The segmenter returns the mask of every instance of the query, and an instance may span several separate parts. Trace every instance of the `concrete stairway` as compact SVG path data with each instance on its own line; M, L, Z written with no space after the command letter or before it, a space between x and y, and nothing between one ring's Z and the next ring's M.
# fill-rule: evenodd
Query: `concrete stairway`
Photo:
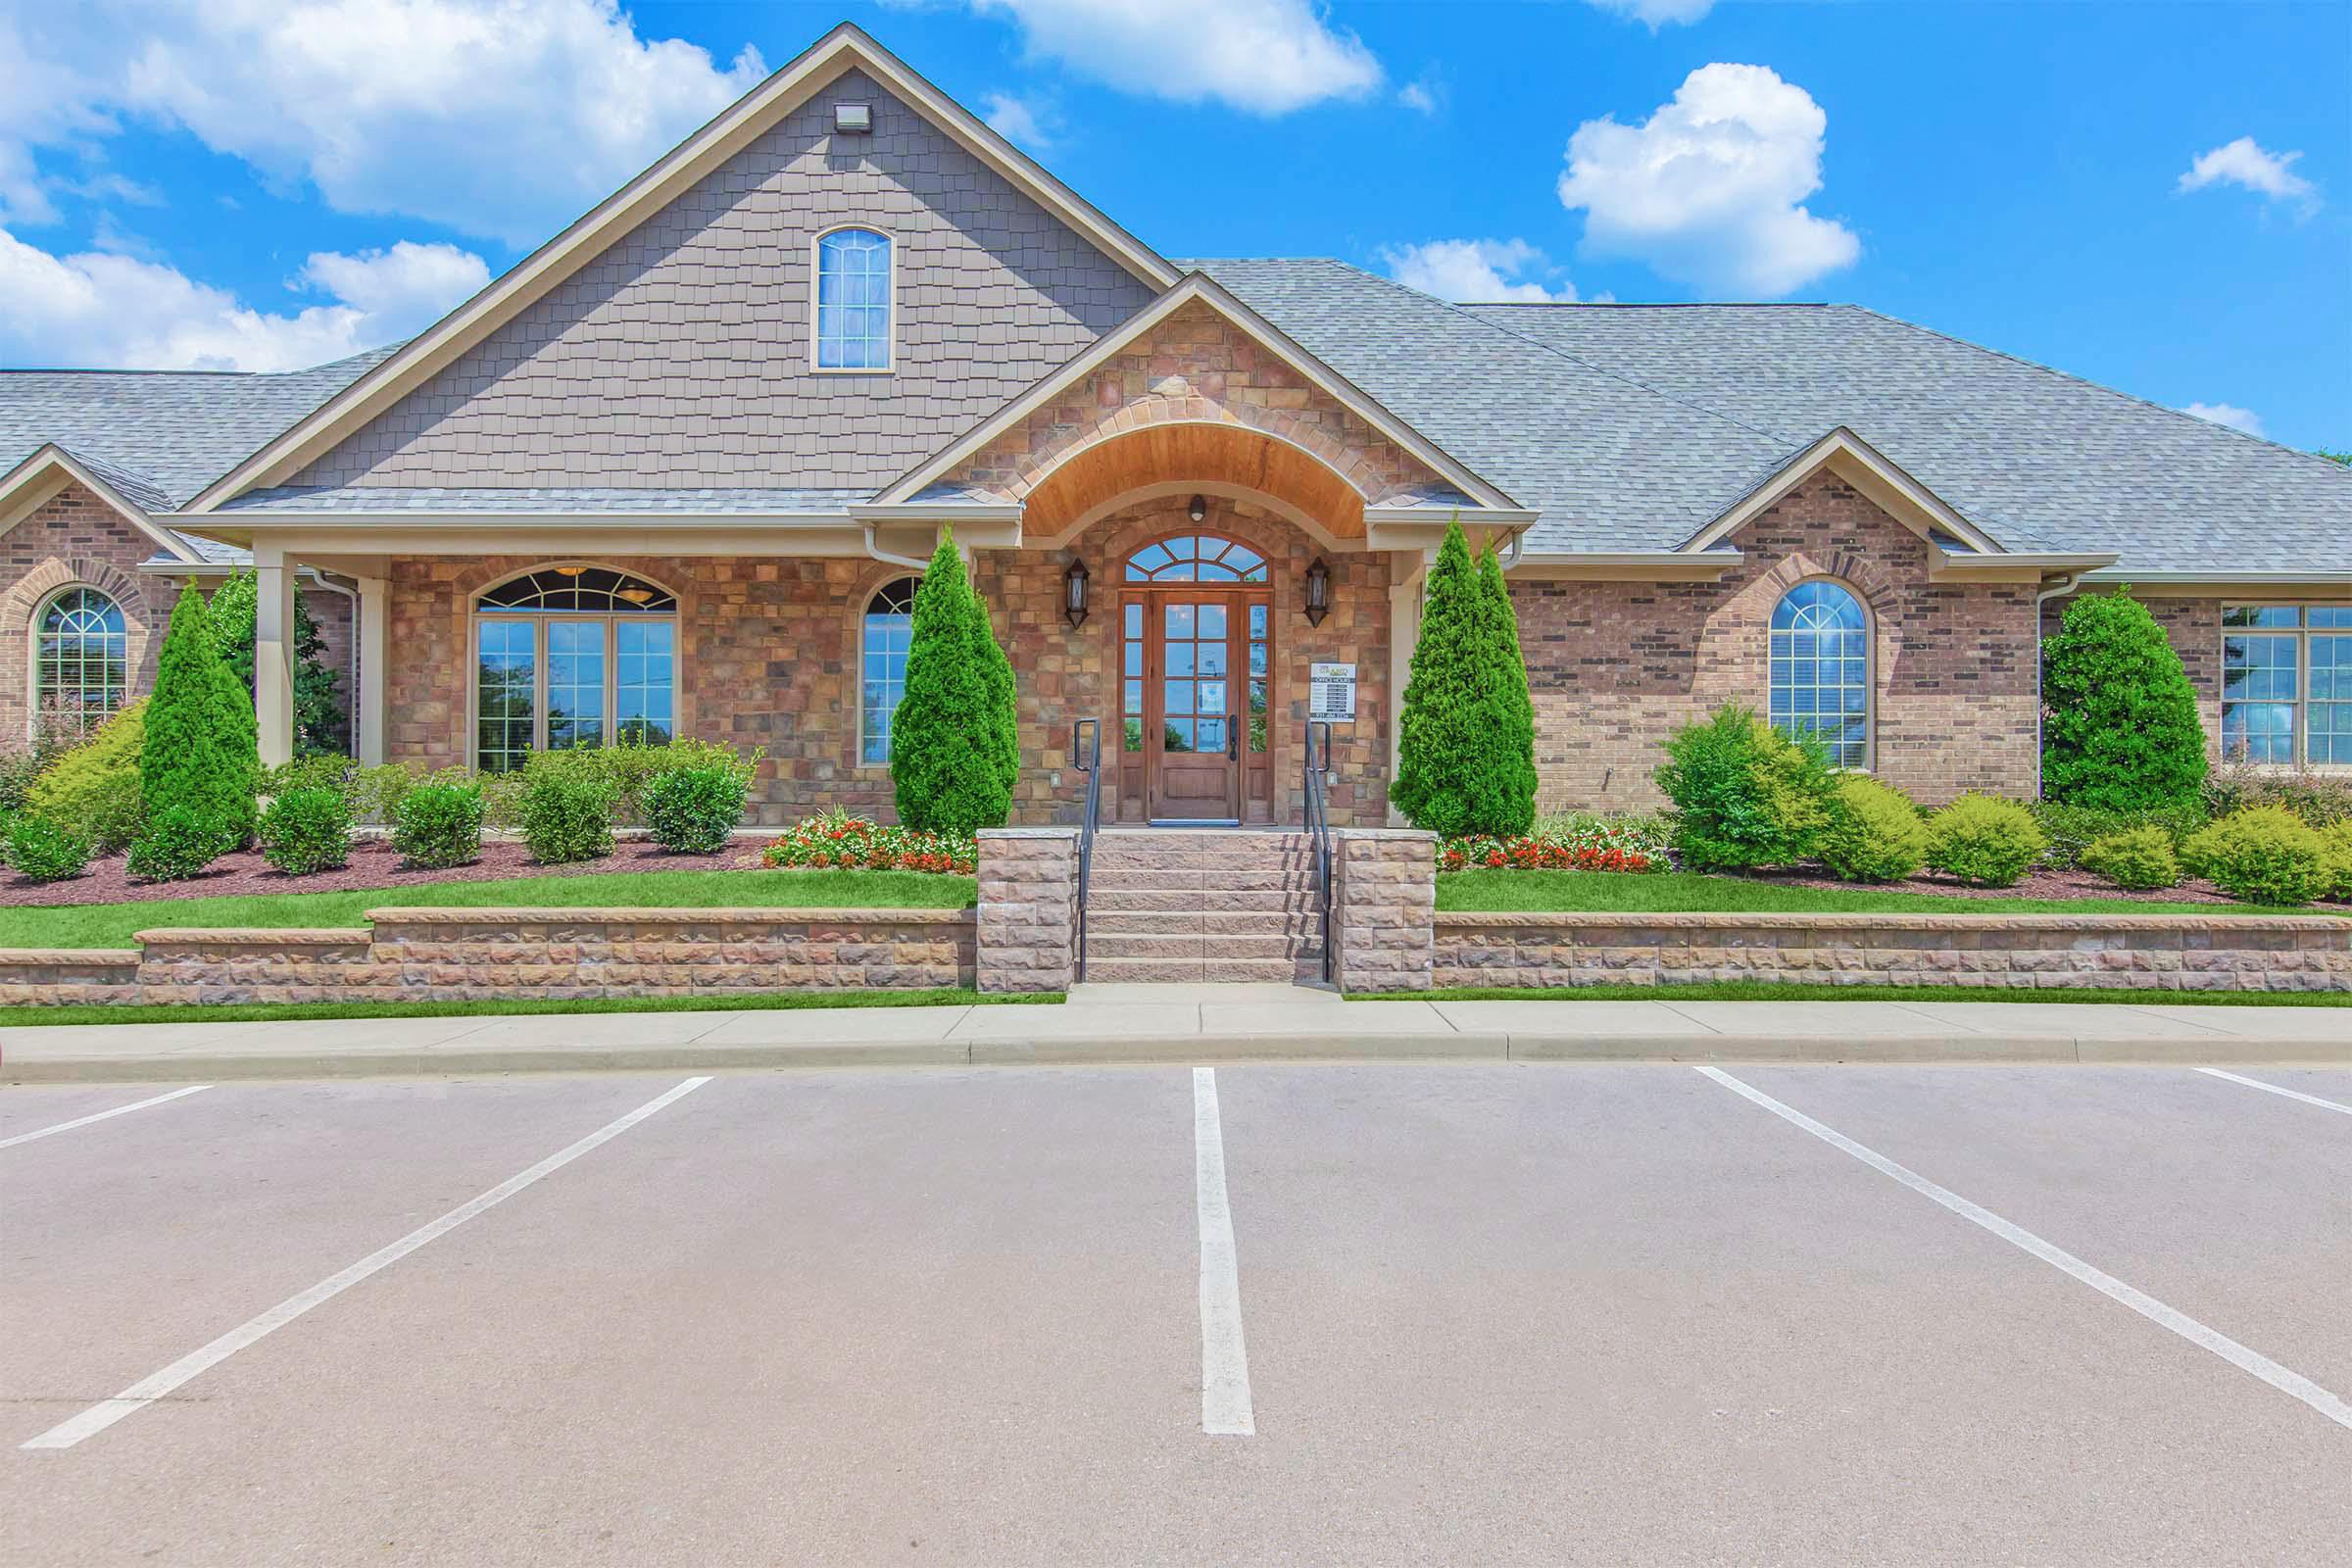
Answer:
M1090 983L1321 981L1321 915L1312 886L1311 845L1303 832L1269 829L1103 828L1095 839L1087 914L1088 950L1087 979Z

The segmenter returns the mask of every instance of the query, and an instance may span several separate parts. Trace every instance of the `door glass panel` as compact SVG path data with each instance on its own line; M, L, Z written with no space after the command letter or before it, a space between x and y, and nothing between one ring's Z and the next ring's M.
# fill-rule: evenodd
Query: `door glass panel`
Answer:
M1206 755L1226 750L1226 720L1222 717L1203 716L1197 721L1199 750Z
M1226 713L1226 683L1221 680L1204 680L1197 683L1198 710L1204 713Z
M1199 635L1204 639L1212 638L1222 640L1227 636L1226 607L1222 604L1204 604L1199 607Z
M1188 754L1193 751L1193 721L1190 717L1172 718L1165 719L1163 726L1163 751L1169 755Z
M1171 640L1181 639L1190 641L1195 635L1196 607L1190 604L1171 603L1165 606L1164 628L1165 636Z
M1170 715L1189 714L1199 710L1196 704L1196 683L1188 680L1169 680L1163 683L1163 711Z
M1175 677L1189 677L1195 674L1195 644L1170 641L1166 649L1166 674Z
M1198 673L1203 676L1220 676L1226 673L1228 661L1228 648L1225 642L1203 642L1199 647Z
M1144 608L1140 602L1131 602L1124 607L1124 635L1132 639L1140 639L1144 631Z
M1248 610L1249 670L1248 697L1249 701L1248 749L1253 754L1264 754L1268 748L1268 702L1270 665L1269 643L1269 606L1252 603Z

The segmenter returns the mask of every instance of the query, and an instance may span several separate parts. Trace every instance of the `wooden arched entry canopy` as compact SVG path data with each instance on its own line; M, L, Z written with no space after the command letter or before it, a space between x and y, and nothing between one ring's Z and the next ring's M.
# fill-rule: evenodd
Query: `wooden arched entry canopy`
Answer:
M1122 816L1156 822L1239 825L1273 821L1273 678L1276 662L1270 562L1258 549L1202 523L1198 529L1160 537L1136 549L1119 564L1116 590L1120 705L1118 792Z

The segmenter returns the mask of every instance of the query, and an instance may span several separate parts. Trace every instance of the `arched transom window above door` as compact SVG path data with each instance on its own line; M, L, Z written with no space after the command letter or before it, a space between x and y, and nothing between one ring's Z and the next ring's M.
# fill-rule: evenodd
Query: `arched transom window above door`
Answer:
M1124 580L1133 583L1224 582L1263 583L1268 579L1265 557L1240 542L1209 534L1170 537L1140 549L1128 559Z
M533 570L484 590L475 603L475 760L485 773L518 769L534 751L629 744L665 745L675 736L678 665L675 595L656 584L610 567L563 564Z

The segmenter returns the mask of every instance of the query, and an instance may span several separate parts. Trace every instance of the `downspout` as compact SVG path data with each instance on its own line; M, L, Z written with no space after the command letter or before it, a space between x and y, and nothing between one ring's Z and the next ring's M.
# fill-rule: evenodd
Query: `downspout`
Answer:
M930 562L926 559L916 559L884 551L879 547L877 539L877 524L870 520L862 523L863 543L867 557L878 562L906 566L919 572L927 569Z
M2034 663L2036 686L2035 800L2040 802L2043 792L2043 767L2046 705L2043 699L2043 607L2052 598L2073 592L2079 584L2082 572L2074 569L2060 574L2054 579L2048 579L2034 599Z

